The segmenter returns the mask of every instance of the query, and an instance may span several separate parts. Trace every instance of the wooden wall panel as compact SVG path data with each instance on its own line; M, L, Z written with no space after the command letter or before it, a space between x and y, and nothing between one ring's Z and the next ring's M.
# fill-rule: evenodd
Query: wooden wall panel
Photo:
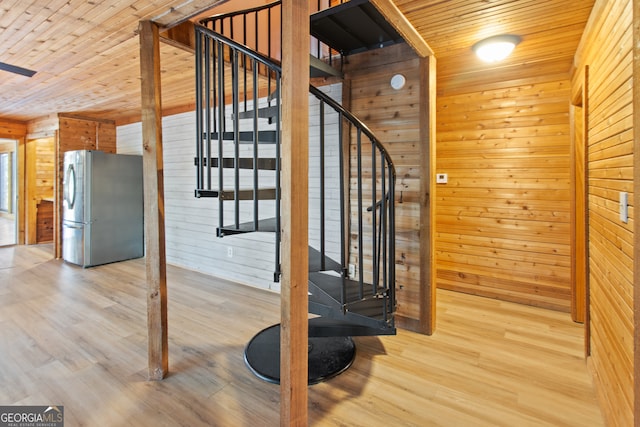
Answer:
M436 172L448 174L448 183L436 185L436 273L438 287L499 299L563 311L570 311L571 248L570 243L570 141L569 113L570 85L567 74L560 80L555 73L546 79L539 77L528 79L524 73L515 81L509 80L510 76L494 73L472 84L468 82L462 91L455 75L438 79L437 113Z
M27 139L33 139L47 137L54 137L56 133L59 128L59 119L58 115L54 113L55 114L50 114L28 122L27 125Z
M397 318L399 326L416 330L421 316L420 281L423 273L428 280L428 272L420 272L420 152L420 102L419 97L420 61L407 45L403 44L355 55L349 56L349 64L345 66L346 77L351 82L351 111L367 125L385 146L394 162L397 174L396 195L396 272ZM397 91L390 87L390 78L397 73L402 73L406 79L405 87Z
M587 102L588 135L587 160L588 170L589 260L591 363L601 408L608 424L624 426L638 425L639 417L634 415L634 372L634 308L633 256L634 244L634 208L630 206L628 223L620 222L618 208L619 192L628 192L630 203L634 200L633 100L632 23L632 0L597 1L576 57L576 75L572 82L575 90L584 82L584 66L589 66Z
M54 193L54 180L55 158L55 142L53 138L42 138L37 140L36 141L36 168L35 173L36 183L36 188L35 195L38 201L43 199L52 201Z
M24 137L26 134L26 123L16 121L12 121L4 119L0 119L0 138L7 138L18 139Z
M42 200L37 206L37 215L36 238L36 243L48 243L53 241L54 231L53 217L54 219L53 201L49 200Z

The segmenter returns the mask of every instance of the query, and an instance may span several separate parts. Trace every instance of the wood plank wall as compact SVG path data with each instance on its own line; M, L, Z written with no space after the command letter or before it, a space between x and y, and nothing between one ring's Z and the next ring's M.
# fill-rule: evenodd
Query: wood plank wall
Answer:
M596 4L576 56L576 75L572 83L576 91L584 83L584 66L589 65L587 102L588 136L587 144L589 240L591 364L601 407L608 425L630 426L638 423L638 418L634 418L634 355L634 285L633 281L634 209L630 206L628 223L620 222L618 208L619 192L628 192L630 203L634 200L633 104L632 21L633 13L631 0L599 0Z
M437 287L567 312L570 308L571 251L570 230L570 131L569 120L570 86L568 71L564 74L533 78L521 76L514 80L494 71L490 82L460 84L457 76L438 75L436 158L436 173L448 173L448 184L436 184L436 245Z
M420 142L419 60L406 43L351 56L345 68L345 76L351 82L351 111L367 125L387 148L396 167L397 178L396 191L396 264L397 320L399 326L414 330L419 329L420 309L420 282L421 278L419 253L420 249L419 231L420 197L420 182L419 178L420 164ZM397 73L402 73L407 80L403 89L396 91L390 87L390 78Z
M54 194L54 179L55 157L55 142L53 138L40 138L35 141L35 152L36 156L35 165L35 197L38 202L43 199L52 201Z

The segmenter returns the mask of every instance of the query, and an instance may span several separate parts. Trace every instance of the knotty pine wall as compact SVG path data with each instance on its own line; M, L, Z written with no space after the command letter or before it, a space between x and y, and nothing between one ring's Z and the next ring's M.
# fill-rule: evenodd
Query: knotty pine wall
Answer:
M467 83L463 88L457 85L455 76L438 77L436 141L436 173L448 173L448 184L437 184L435 197L436 209L436 270L438 287L493 298L568 312L571 306L570 183L570 129L569 122L570 84L568 70L566 74L532 78L522 75L517 81L507 80L495 71L491 83L485 80L480 84Z
M637 380L634 376L634 361L638 357L634 350L634 285L634 232L634 208L630 206L628 224L620 221L618 208L619 192L627 192L632 205L634 193L633 64L632 60L633 46L633 2L629 0L598 0L594 6L590 21L584 34L576 56L576 75L573 81L574 92L585 86L585 65L588 69L586 104L588 124L587 146L588 210L591 356L590 360L600 404L608 425L625 426L639 425L640 417L634 415L634 389L638 392Z

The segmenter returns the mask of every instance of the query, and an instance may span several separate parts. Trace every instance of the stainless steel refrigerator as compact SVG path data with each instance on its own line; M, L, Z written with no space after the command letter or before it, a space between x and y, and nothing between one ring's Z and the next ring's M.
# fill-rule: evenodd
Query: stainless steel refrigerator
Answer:
M62 254L65 261L85 267L142 257L144 252L142 156L104 153L100 151L84 150L64 152Z

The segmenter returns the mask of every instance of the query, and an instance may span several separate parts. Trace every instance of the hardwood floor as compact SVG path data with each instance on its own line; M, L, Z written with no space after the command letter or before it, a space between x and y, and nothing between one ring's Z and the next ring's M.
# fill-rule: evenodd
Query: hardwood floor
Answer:
M279 387L256 379L243 364L243 347L257 331L279 321L279 296L174 267L168 267L169 305L170 375L161 382L147 382L146 300L143 259L84 269L51 259L51 245L0 247L0 405L64 405L66 426L275 426L279 424ZM431 337L400 330L397 336L356 338L357 356L353 366L338 377L309 388L309 425L321 426L604 426L582 352L582 328L570 321L567 314L439 290L437 332Z

